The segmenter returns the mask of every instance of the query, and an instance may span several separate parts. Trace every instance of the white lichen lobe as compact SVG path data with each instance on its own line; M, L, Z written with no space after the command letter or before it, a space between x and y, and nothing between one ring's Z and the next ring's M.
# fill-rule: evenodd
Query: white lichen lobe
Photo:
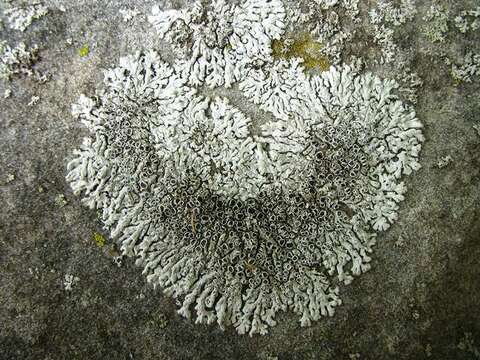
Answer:
M10 6L5 9L5 14L11 28L16 30L25 31L32 23L36 19L38 19L48 14L48 9L42 2L33 0L35 1L22 1L14 6Z
M271 52L270 45L272 40L279 39L285 27L285 10L280 0L249 0L242 2L240 6L230 4L223 0L215 0L208 6L203 5L200 1L196 1L191 8L179 10L162 10L158 7L154 7L153 14L149 16L149 20L157 31L160 37L171 43L176 51L181 57L178 66L191 85L197 86L205 84L211 87L225 86L229 87L244 75L249 65L269 61Z
M40 100L40 98L41 97L33 95L35 96L32 96L28 104L26 105L30 107L36 105Z
M0 79L9 80L16 75L20 75L31 76L35 74L32 68L36 61L37 61L38 47L35 45L29 49L23 42L12 48L4 41L0 41Z
M298 314L302 327L324 316L331 316L341 301L337 281L348 285L355 276L369 270L376 232L386 230L397 218L398 205L407 190L402 178L420 168L418 157L423 139L421 125L412 109L393 95L399 84L370 74L360 75L348 67L334 66L319 75L307 75L299 58L276 61L270 56L271 42L283 34L285 9L279 0L244 1L241 6L228 5L223 1L215 1L209 7L198 2L191 9L163 11L156 7L150 20L161 36L172 43L182 54L175 66L167 65L154 50L122 58L118 67L105 71L105 88L92 98L82 96L71 111L91 132L68 165L67 178L75 194L82 195L86 205L99 211L105 227L120 247L122 255L134 256L150 282L178 300L180 314L190 319L194 312L198 323L218 323L221 328L232 324L240 334L264 334L274 325L276 312L290 310ZM231 99L201 96L200 87L234 86L243 94L244 100L270 116L246 116Z
M441 169L447 167L452 161L453 163L453 158L449 155L445 155L447 156L440 157L437 162L437 167Z
M75 284L79 282L80 280L80 278L71 274L66 274L63 282L64 290L68 292L72 291Z
M120 9L119 11L123 18L123 21L128 23L129 22L130 22L142 13L138 10L134 8L133 9L127 8L122 8L124 9Z

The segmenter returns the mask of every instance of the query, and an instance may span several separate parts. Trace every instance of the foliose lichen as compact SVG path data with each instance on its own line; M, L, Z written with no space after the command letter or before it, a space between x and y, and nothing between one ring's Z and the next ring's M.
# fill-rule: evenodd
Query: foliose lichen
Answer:
M16 30L25 31L32 23L36 19L38 19L44 16L48 13L48 9L42 2L34 0L28 1L20 1L16 4L7 6L4 12L11 28ZM8 0L7 4L10 2Z
M480 5L475 8L470 10L464 10L460 12L460 14L455 17L454 21L457 28L460 32L464 34L470 31L477 31L480 27Z
M376 8L372 9L369 14L371 19L372 23L379 24L383 22L390 23L395 26L399 26L409 21L411 21L417 12L415 4L415 0L403 0L399 1L385 0L378 0Z
M159 7L155 6L149 20L157 31L160 37L170 42L173 46L180 58L177 68L181 69L183 77L187 78L190 85L199 86L205 84L210 87L224 86L229 87L247 73L247 67L255 63L259 64L269 60L271 52L270 46L272 40L280 38L285 26L285 10L280 0L246 0L240 6L229 4L223 0L214 0L208 6L197 0L192 7L187 9L162 11Z
M65 274L65 276L63 282L64 290L68 292L72 291L75 284L79 282L80 280L80 278L71 274Z
M444 42L446 38L449 27L449 11L447 7L436 4L432 4L424 18L422 19L426 21L426 25L424 29L424 33L427 38L432 42Z
M290 310L299 315L301 325L306 326L323 316L334 315L335 307L341 304L337 282L347 284L370 267L372 247L376 241L376 232L386 230L397 219L398 203L404 199L406 187L402 179L419 168L418 157L423 139L421 125L412 108L401 102L393 92L399 85L394 81L381 79L370 73L360 75L348 67L334 66L318 75L307 74L300 58L277 60L271 54L272 42L285 34L284 7L279 0L245 1L240 7L216 0L208 7L197 2L191 9L163 11L156 7L150 19L161 37L172 43L182 58L170 66L153 50L121 58L118 66L105 72L105 88L93 98L82 96L71 110L91 132L68 165L67 180L86 205L99 211L104 225L125 256L134 256L149 281L180 301L179 313L188 318L196 313L196 323L218 323L220 327L233 325L240 334L264 334L274 325L276 312ZM272 116L268 118L251 118L225 97L204 97L198 87L234 86L240 90L246 100Z
M451 63L451 61L447 61L448 64L451 65L451 75L453 79L457 84L464 83L469 83L480 76L480 54L476 54L471 51L469 51L462 60L462 64Z
M32 67L38 59L38 47L35 45L29 49L23 42L12 48L4 41L0 41L0 79L9 80L16 75L20 75L31 76L35 74Z
M290 60L288 59L298 58L303 60L303 66L307 69L318 69L321 71L327 71L331 65L327 57L322 52L323 45L312 38L311 34L307 33L300 33L281 40L274 40L272 43L272 55L275 60L283 59Z
M124 9L120 9L119 12L122 15L124 23L125 22L130 22L139 15L142 14L137 9L133 8L134 9L128 8L122 8Z

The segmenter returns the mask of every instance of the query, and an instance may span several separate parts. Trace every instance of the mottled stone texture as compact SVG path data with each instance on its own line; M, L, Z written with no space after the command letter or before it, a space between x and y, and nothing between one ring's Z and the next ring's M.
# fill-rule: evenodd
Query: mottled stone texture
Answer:
M22 39L28 44L37 43L41 49L38 69L50 71L52 79L45 84L38 84L31 78L16 78L10 83L0 83L0 91L12 88L12 97L0 100L0 196L2 207L0 218L0 359L267 359L275 356L279 359L350 359L352 354L360 354L360 359L475 359L475 352L457 348L465 333L472 333L473 347L480 348L480 137L471 127L479 123L480 101L478 84L454 86L446 68L420 36L415 24L407 26L415 52L417 70L426 83L419 96L418 116L424 122L426 139L422 156L423 167L408 183L410 189L400 211L399 220L389 231L379 236L371 271L342 289L344 303L333 318L321 320L308 328L300 328L292 314L279 316L279 323L268 336L241 337L231 328L224 333L215 326L196 325L176 315L174 301L149 287L132 260L125 260L119 270L113 261L116 251L108 239L104 247L97 247L93 233L102 231L94 213L84 208L72 194L64 179L68 158L86 132L70 115L70 105L83 93L92 94L102 76L101 69L115 64L119 56L152 46L163 51L145 17L139 16L127 25L118 9L133 2L125 0L64 2L66 13L53 8L60 0L47 2L53 10L22 33L5 28L0 35L13 45ZM78 277L71 291L65 291L63 283L66 273ZM436 166L439 157L450 155L454 161L442 170ZM134 6L147 14L153 1L138 0ZM479 38L471 38L454 45L461 52ZM87 43L90 55L80 58L78 50ZM26 106L34 94L40 97L38 105Z

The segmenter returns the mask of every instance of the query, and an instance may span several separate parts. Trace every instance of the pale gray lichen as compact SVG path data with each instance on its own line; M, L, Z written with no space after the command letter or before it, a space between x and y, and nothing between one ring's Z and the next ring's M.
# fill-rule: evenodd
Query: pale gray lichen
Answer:
M315 2L304 0L294 2L293 6L287 7L287 19L286 38L282 36L282 43L288 45L287 41L298 36L298 27L310 30L312 39L315 45L315 52L321 55L332 65L348 64L355 72L362 73L379 70L383 73L388 73L399 82L398 92L403 100L416 103L418 89L422 84L421 78L410 69L414 67L413 58L405 46L397 41L402 31L401 26L412 20L417 12L417 8L414 2L410 0L396 1L384 0L374 3L365 4L364 10L361 14L357 11L352 13L352 17L346 16L348 12L358 8L358 2L334 1L319 1Z
M190 9L162 11L158 6L154 8L149 20L158 32L159 36L173 44L174 48L182 58L178 63L178 68L184 72L183 76L189 79L189 83L196 86L205 84L211 87L223 86L228 87L240 79L245 72L248 65L269 61L271 52L270 44L273 39L278 39L283 32L285 25L285 10L280 0L247 0L239 6L228 3L224 0L214 0L208 7L197 0Z
M138 10L134 8L132 9L126 8L122 8L124 9L120 9L119 12L122 15L124 23L125 22L130 22L139 15L142 13Z
M113 259L113 263L118 267L122 267L123 260L123 256L119 255L120 256L115 256L111 259Z
M66 199L64 194L58 194L55 198L55 204L60 207L65 207L68 203Z
M426 23L426 25L424 29L424 33L428 39L432 42L444 42L446 38L449 27L449 11L447 7L436 4L432 4L423 18Z
M300 148L301 160L294 157L288 151L289 161L301 165L294 171L301 174L298 179L305 179L312 173L316 172L315 176L323 177L318 168L312 169L318 149L311 145L311 137L319 137L321 143L328 143L333 139L331 147L346 146L346 152L335 153L335 159L356 162L357 158L349 159L351 149L359 146L357 155L371 157L368 162L372 167L378 166L366 177L380 176L380 181L383 185L377 189L391 194L392 198L388 205L381 210L377 208L378 204L361 204L366 209L373 206L377 215L384 214L387 208L391 208L391 220L395 220L395 203L403 198L403 183L397 184L396 180L404 174L410 174L419 168L417 158L423 138L419 129L421 125L415 117L415 113L396 99L392 92L398 85L393 81L382 81L371 74L356 76L347 66L342 70L333 69L321 75L310 78L304 74L298 62L280 62L266 71L254 70L240 85L246 96L250 98L263 109L273 113L279 120L273 124L266 124L264 130L272 139L271 152L278 151L279 156L286 156L282 148L276 150L277 146L287 142L282 138L294 139ZM372 215L369 221L375 230L384 230L389 227L387 217ZM357 188L360 184L348 184L348 188ZM386 194L372 196L376 201ZM343 174L342 179L348 182L348 174ZM363 189L359 191L364 195L370 191ZM327 164L332 167L332 159L327 159ZM348 207L358 209L347 201ZM359 180L358 174L355 173L355 181ZM365 185L370 186L369 181L365 179ZM364 197L364 201L372 201L368 197ZM342 169L346 170L345 166L338 164Z
M470 51L469 51L462 60L461 64L453 63L451 65L451 74L454 80L458 83L464 82L468 83L472 82L474 78L480 76L480 54L476 54ZM449 59L446 64L450 64Z
M72 291L74 285L80 281L79 277L75 276L71 274L66 274L63 282L64 290L68 292Z
M382 64L389 64L394 62L396 53L397 53L398 46L394 40L394 29L384 24L379 25L375 24L374 27L374 39L375 43L379 46L381 53L380 58L377 63Z
M199 50L193 60L184 58L172 68L153 51L122 58L119 66L105 72L105 89L92 99L82 96L72 110L91 132L68 166L67 179L75 194L83 194L83 202L100 213L105 227L120 246L123 255L134 256L150 282L181 302L179 313L189 319L193 309L198 323L218 323L222 328L232 324L240 334L266 333L278 311L292 310L300 316L301 325L306 326L323 316L332 315L341 301L336 280L347 284L370 267L370 254L378 231L386 230L397 218L398 203L403 200L406 188L401 178L420 168L418 157L423 137L413 109L401 102L392 92L399 86L393 81L382 80L372 74L358 75L348 67L333 67L320 75L307 75L298 59L274 62L269 53L257 47L266 45L282 33L280 24L272 33L271 22L281 24L275 14L285 14L282 4L276 0L259 2L273 7L267 16L251 0L236 8L218 0L204 15L210 20L201 27L193 20L191 10L177 10L167 13L155 8L153 22L160 34L175 42L172 27L181 27ZM236 82L246 98L272 117L264 119L249 118L225 98L205 98L192 85L229 86ZM227 76L224 67L233 58L237 59L243 70L241 76ZM223 21L247 21L224 33L231 26L217 24ZM248 47L248 53L238 52L240 43ZM215 62L205 54L218 54Z
M466 33L469 31L475 31L480 28L480 5L474 9L470 10L463 10L459 15L455 17L454 21L457 28L461 33Z
M453 163L453 158L449 155L441 157L440 157L437 162L437 167L441 169L447 167L452 161Z
M2 182L2 185L4 185L12 183L15 179L15 175L13 174L9 174L5 177L7 178Z
M356 29L347 28L346 23L350 22L354 23L359 20L357 9L357 1L320 1L316 4L310 1L299 1L288 7L286 11L288 20L286 30L289 37L282 41L298 38L298 27L309 30L312 39L316 45L316 53L322 54L331 64L339 64L341 60L342 51L352 38L355 33ZM344 17L350 17L349 21L340 21L340 14L344 14Z
M418 89L424 85L423 81L417 73L412 71L407 65L401 64L401 66L406 70L397 77L397 81L401 84L398 90L399 94L401 94L402 98L409 101L414 104L416 104L418 99Z
M360 0L341 0L341 4L345 9L345 15L349 17L353 20L356 21L358 20L358 16L360 12L359 6Z
M379 0L377 4L376 8L372 9L369 14L372 23L377 24L384 22L390 23L395 26L398 26L412 20L417 12L414 0L401 0L398 5L394 4L399 2L398 1L386 0Z
M15 6L11 6L6 8L4 12L11 28L16 30L25 31L32 23L36 19L38 19L44 16L48 13L48 9L42 2L38 1L23 1Z
M34 74L32 67L37 60L38 47L35 44L32 48L28 49L25 43L21 42L16 47L12 48L4 41L0 41L0 79L9 80L15 75L23 75L30 76Z
M35 96L32 96L28 104L26 105L28 106L32 106L37 105L40 100L40 98L41 97L33 95Z

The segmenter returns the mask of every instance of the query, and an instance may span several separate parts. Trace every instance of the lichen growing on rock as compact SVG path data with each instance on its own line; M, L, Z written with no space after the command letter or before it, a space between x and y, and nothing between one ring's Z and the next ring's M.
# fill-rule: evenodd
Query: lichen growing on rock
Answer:
M432 4L427 13L423 18L426 22L426 25L424 31L425 36L432 42L444 42L446 38L449 27L449 10L445 6L441 6L437 4Z
M9 24L11 28L16 30L25 31L32 23L36 19L38 19L44 16L48 13L48 8L43 4L39 1L32 0L30 1L22 1L15 5L16 6L10 5L5 9L5 14L7 17Z
M178 67L183 71L190 84L195 86L205 84L211 87L224 86L229 87L241 78L249 65L269 61L271 51L270 46L272 40L279 39L285 27L285 10L280 0L247 0L240 6L229 4L224 0L216 0L207 6L197 0L190 9L162 11L158 6L154 8L149 20L157 31L160 37L170 42L181 59L178 63Z
M12 48L5 41L0 41L0 79L10 80L14 75L23 75L30 76L34 74L32 67L37 62L38 47L35 45L29 49L23 42Z
M93 235L94 240L96 245L100 248L104 247L105 243L105 238L99 233L95 232Z
M307 69L318 69L321 71L327 71L331 65L327 57L321 52L323 45L319 42L314 40L310 33L303 33L290 38L272 41L272 54L274 59L287 59L299 58L303 60L303 66Z
M154 50L122 58L118 67L105 71L105 89L92 98L81 96L72 113L87 126L91 133L68 166L67 180L86 205L99 210L104 225L125 255L135 257L150 282L181 302L180 314L189 318L194 310L197 323L218 323L222 328L232 324L240 334L264 334L274 325L276 312L290 310L298 314L303 327L323 316L332 315L341 301L336 280L347 284L370 267L370 255L378 231L386 230L397 218L398 203L403 200L406 188L401 178L420 168L418 157L422 140L421 125L412 109L397 99L393 92L397 85L394 81L382 80L372 74L359 75L347 67L333 67L319 75L312 76L306 73L300 59L274 60L269 52L274 39L282 35L281 26L272 28L279 20L259 10L254 2L248 1L241 7L228 6L222 1L216 1L206 15L192 21L192 10L154 11L153 22L162 35L176 40L171 27L181 27L199 50L193 58L184 58L173 66L166 64ZM224 97L204 98L193 85L230 86L235 83L248 101L270 115L271 119L250 118ZM241 76L225 76L231 55L241 63ZM272 8L269 14L285 14L280 1L264 1ZM228 36L223 30L231 28L217 21L241 21ZM236 32L248 26L261 34Z
M480 54L476 54L470 51L469 51L462 60L462 64L458 64L454 63L452 65L450 60L445 61L451 66L451 73L452 77L456 84L464 83L468 83L472 82L475 78L480 76Z
M88 45L83 45L79 50L78 52L80 57L84 57L88 56L89 52L90 54L90 49Z

